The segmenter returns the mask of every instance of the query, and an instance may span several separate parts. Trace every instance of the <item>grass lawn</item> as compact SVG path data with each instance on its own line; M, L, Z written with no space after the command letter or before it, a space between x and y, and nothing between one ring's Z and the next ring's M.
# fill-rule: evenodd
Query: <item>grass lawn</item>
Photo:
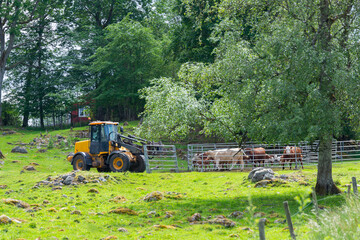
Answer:
M291 239L285 223L281 223L285 218L282 201L289 201L296 233L299 239L306 239L309 231L308 218L313 218L312 205L304 204L305 210L299 213L301 195L305 200L316 180L316 166L307 166L304 170L294 171L275 169L278 174L287 174L290 180L284 184L278 183L271 187L257 188L247 180L248 172L219 172L154 173L150 174L142 173L98 173L95 168L88 172L76 173L90 181L89 183L70 186L61 186L62 189L55 190L49 186L34 187L38 182L72 172L72 166L66 160L67 153L73 151L73 147L66 144L49 149L44 153L38 152L36 145L27 147L29 154L11 153L11 149L16 146L7 143L29 143L40 136L40 131L16 130L15 134L0 136L0 149L6 157L4 165L0 165L0 185L8 185L0 190L1 199L14 199L23 201L31 205L31 208L23 209L0 201L0 214L19 220L22 223L0 224L0 239L80 239L100 239L112 236L123 239L258 239L257 220L265 216L269 221L266 226L266 239ZM350 183L352 175L359 178L360 164L354 163L334 164L333 171L334 179L343 191L346 184ZM344 201L344 195L319 198L319 204L326 209L341 205ZM237 224L228 228L219 224L205 223L219 215L223 215ZM149 202L142 200L146 195L155 191L161 192L164 196L161 200ZM110 211L119 208L134 210L136 215L110 213ZM192 224L187 220L195 213L201 213L201 224ZM52 136L59 134L68 138L71 130L60 130L47 133ZM244 213L243 218L227 217L236 210ZM23 168L32 164L37 171L23 171ZM100 177L107 178L106 182L90 182ZM120 232L118 228L125 228L128 232ZM95 188L98 193L88 191Z

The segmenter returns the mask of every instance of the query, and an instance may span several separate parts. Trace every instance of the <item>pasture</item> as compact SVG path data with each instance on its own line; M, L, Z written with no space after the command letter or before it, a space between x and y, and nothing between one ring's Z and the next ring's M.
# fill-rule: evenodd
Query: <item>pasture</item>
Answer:
M310 232L309 219L316 219L312 211L313 206L306 201L310 196L310 191L316 180L316 166L306 166L304 170L289 170L273 169L278 175L285 174L288 180L274 182L266 187L255 188L255 184L247 180L248 171L242 172L202 172L164 173L98 173L95 168L88 172L77 172L75 178L84 177L87 182L76 185L46 185L37 183L44 180L53 181L58 177L71 173L73 167L65 159L68 153L73 151L71 130L52 131L46 134L49 140L46 144L51 147L41 147L47 152L40 152L36 145L27 145L28 154L11 153L11 149L17 144L34 142L35 137L45 139L45 132L15 129L16 133L0 137L0 149L5 156L4 164L0 166L0 193L1 197L0 208L0 215L5 215L16 220L9 224L0 224L0 239L143 239L258 239L257 221L261 218L267 218L266 231L266 239L290 239L283 208L283 201L288 201L298 239L307 239ZM360 168L358 163L334 164L333 171L334 181L344 191L352 176L359 177ZM345 194L317 199L322 209L331 209L344 203ZM6 203L6 199L15 199L31 205L24 208ZM158 190L161 199L157 201L145 201L144 197ZM216 220L218 215L224 215L226 219L236 224L231 227ZM188 221L196 212L202 216L195 221ZM64 136L68 142L57 141L59 135ZM23 170L27 166L34 166L35 171Z

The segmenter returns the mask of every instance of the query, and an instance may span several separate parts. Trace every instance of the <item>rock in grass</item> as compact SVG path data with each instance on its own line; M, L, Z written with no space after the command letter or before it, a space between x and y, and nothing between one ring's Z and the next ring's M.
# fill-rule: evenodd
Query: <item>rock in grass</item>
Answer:
M79 210L74 210L74 211L70 213L72 214L81 215L81 211Z
M133 210L126 208L119 208L109 211L109 213L123 214L132 215L138 215L138 213Z
M99 177L99 179L97 180L104 182L108 181L103 177Z
M117 239L117 237L115 236L107 236L107 237L100 239L102 240L106 240Z
M258 218L266 216L267 215L263 212L258 212L254 213L253 217L256 218Z
M6 185L0 185L0 189L5 189L9 186Z
M29 208L30 206L29 204L20 200L14 199L10 199L11 198L7 199L2 199L5 204L7 204L19 207L20 208Z
M69 185L73 182L74 178L75 177L69 176L67 176L65 180L62 182L66 185Z
M220 215L215 218L208 221L206 222L208 223L213 224L217 224L224 225L222 226L229 228L229 227L233 227L237 224L235 222L229 219L222 215Z
M155 212L157 211L150 211L147 215L148 218L157 217L160 215Z
M201 216L200 213L196 213L192 215L188 220L189 222L193 222L200 221L201 220Z
M165 218L169 218L173 217L173 216L172 212L167 211L166 214Z
M78 181L80 182L84 182L82 181L86 180L86 178L80 175L78 177Z
M128 230L124 228L118 228L118 231L121 232L128 232Z
M273 170L269 168L270 169L262 169L255 172L251 179L253 183L266 179L272 179L274 178L274 174Z
M232 213L228 216L234 218L240 218L238 219L243 218L244 214L244 213L240 211L236 211Z
M49 212L57 212L57 211L54 207L52 207L46 210Z
M10 151L13 153L18 153L27 154L28 152L26 149L26 148L18 146L17 146Z
M116 202L116 203L128 201L127 200L125 197L121 196L117 196L114 198L109 200L109 202Z
M5 215L1 215L0 218L0 224L7 224L12 223L12 221L9 217Z
M99 192L96 188L92 188L87 191L90 193L99 193Z
M27 171L36 171L35 167L33 166L25 166L23 169Z
M148 194L142 199L145 201L149 201L147 202L153 201L157 201L163 199L163 197L164 197L162 193L158 191L154 191L154 192Z
M252 179L255 173L255 172L265 169L262 167L256 167L258 168L254 168L250 173L249 172L248 179Z
M159 229L175 229L176 227L172 225L155 225L152 227Z
M0 161L0 165L4 165L5 162L4 161ZM1 151L0 150L0 152L1 152Z

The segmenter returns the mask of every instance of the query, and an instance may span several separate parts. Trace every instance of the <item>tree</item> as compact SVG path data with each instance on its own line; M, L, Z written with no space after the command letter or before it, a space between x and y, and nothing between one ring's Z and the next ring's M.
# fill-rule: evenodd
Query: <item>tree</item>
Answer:
M61 21L60 10L64 8L62 0L51 4L52 8L43 9L38 15L36 19L32 20L28 25L26 29L19 38L22 44L15 48L9 62L14 68L9 72L7 90L12 92L11 96L13 101L19 103L19 109L23 116L23 127L27 127L30 115L39 117L41 126L44 129L44 120L47 108L47 104L44 98L46 94L50 93L60 87L55 85L54 76L58 65L55 61L55 53L63 33L60 23L55 25L52 23L57 23Z
M106 38L107 32L107 27L120 22L126 17L138 21L143 21L148 15L151 10L152 1L148 0L134 1L112 0L102 0L97 1L81 0L77 1L72 1L72 5L68 6L68 12L71 13L67 19L68 24L72 27L72 33L67 36L68 40L67 45L70 50L64 61L67 65L67 80L80 88L79 94L84 101L90 103L95 102L91 99L102 93L98 89L102 83L102 79L106 78L101 71L92 71L92 65L95 58L91 58L95 53L97 49L105 47L109 42ZM107 118L112 113L117 111L108 107L103 107L99 105L93 106L92 110L98 119L103 119L105 114Z
M357 45L358 39L357 33L359 5L351 0L331 3L327 0L309 1L302 1L295 5L287 1L270 1L254 0L243 2L237 2L224 0L219 7L222 19L213 35L217 37L219 44L215 50L216 58L214 63L201 67L183 67L179 74L180 81L193 83L182 85L192 93L200 106L197 115L202 117L198 120L202 127L202 131L208 134L214 133L223 135L224 139L241 142L248 139L271 142L284 141L320 140L318 172L316 190L319 195L335 194L339 192L332 179L331 150L332 138L341 135L343 119L349 120L352 127L359 127L358 119L359 109L356 105L359 101L359 76L357 72L359 56ZM148 101L145 106L145 121L157 118L152 114L165 115L157 119L165 119L169 113L159 111L146 93L153 91L145 90L145 97ZM182 115L180 110L172 112L177 115L167 119L181 119ZM152 121L151 126L156 128L156 121ZM251 28L251 34L242 34ZM248 27L244 28L244 21ZM158 88L155 83L154 88Z
M140 23L125 17L120 23L110 25L107 29L106 38L108 44L102 48L98 48L93 57L93 63L90 69L96 74L103 76L98 82L96 90L91 93L91 97L96 100L96 105L108 110L109 113L113 112L113 109L117 109L118 114L112 117L118 117L118 119L135 119L142 108L142 104L138 99L138 90L147 85L147 81L152 78L159 75L159 71L161 71L163 63L161 59L161 54L160 43L154 37L150 29L145 27ZM105 115L110 118L110 113Z
M174 25L174 29L172 35L172 41L170 47L174 53L175 59L182 63L189 62L214 62L214 56L212 53L217 44L217 43L210 40L211 33L216 24L219 20L216 8L220 1L216 0L204 1L206 0L176 0L176 5L174 6L174 10L177 14L180 20L178 24Z
M7 65L10 54L12 50L17 48L26 43L27 42L19 42L22 31L30 26L30 24L48 9L53 9L55 5L60 1L56 0L50 1L40 0L10 0L6 1L1 1L0 4L0 72L0 122L2 109L1 104L2 99L1 92L6 69L10 69L20 63L21 62L8 66Z

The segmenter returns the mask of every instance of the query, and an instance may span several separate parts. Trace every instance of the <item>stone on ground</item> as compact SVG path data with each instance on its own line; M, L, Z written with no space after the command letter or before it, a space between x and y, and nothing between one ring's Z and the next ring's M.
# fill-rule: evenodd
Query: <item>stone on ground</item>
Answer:
M160 200L164 197L162 193L158 191L154 191L154 192L147 194L143 199L144 201L148 201L148 202L152 201L156 201Z
M13 153L20 153L27 154L28 152L26 149L26 148L18 146L17 146L10 151Z

